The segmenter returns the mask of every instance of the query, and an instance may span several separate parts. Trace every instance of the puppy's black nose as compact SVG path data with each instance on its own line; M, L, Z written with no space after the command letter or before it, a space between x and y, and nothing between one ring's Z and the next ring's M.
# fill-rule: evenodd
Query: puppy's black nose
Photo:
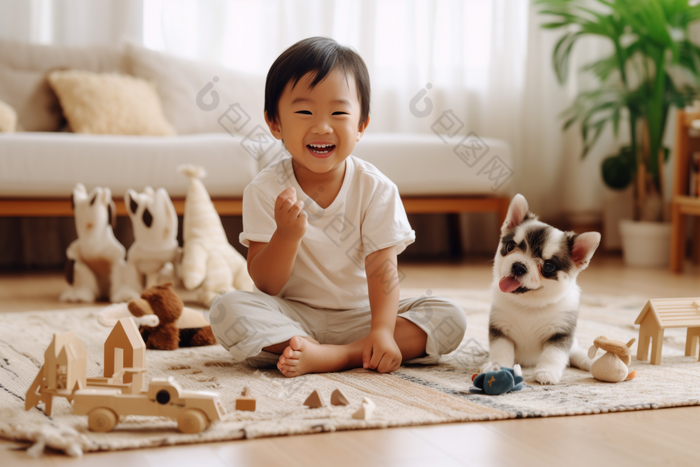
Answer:
M515 262L512 266L512 272L513 276L518 277L523 275L527 273L527 269L525 265L519 262Z

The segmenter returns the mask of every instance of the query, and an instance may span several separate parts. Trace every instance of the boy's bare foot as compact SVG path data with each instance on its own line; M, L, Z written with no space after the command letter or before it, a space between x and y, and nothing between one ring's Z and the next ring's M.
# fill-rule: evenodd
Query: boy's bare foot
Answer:
M280 356L277 367L284 376L291 377L298 376L309 373L339 371L351 367L357 367L362 366L362 353L363 349L362 340L346 345L323 345L312 342L300 336L296 336L289 340L289 345Z

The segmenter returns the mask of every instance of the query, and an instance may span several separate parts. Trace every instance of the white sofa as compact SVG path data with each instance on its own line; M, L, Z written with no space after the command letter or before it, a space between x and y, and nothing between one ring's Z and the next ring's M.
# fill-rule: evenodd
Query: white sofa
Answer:
M175 170L180 163L193 163L204 166L208 174L204 181L214 201L232 201L216 204L222 214L240 214L240 199L246 186L262 168L283 155L281 144L270 139L270 146L251 144L250 135L263 128L262 115L264 80L218 67L190 62L128 44L119 47L82 49L24 44L0 41L0 99L17 108L20 126L32 130L0 134L0 216L71 215L68 199L75 182L83 182L87 187L108 186L117 199L130 187L139 190L147 185L166 188L180 210L177 200L186 194L186 179ZM504 218L512 165L510 148L504 141L486 138L480 141L488 147L477 153L464 152L454 144L447 144L437 134L376 134L368 131L353 154L372 163L397 184L409 212L437 212L498 211ZM129 73L155 82L166 116L179 135L168 137L91 135L59 131L62 117L56 111L57 101L46 84L45 74L55 68L77 68L100 72ZM219 104L215 111L204 111L197 103L197 94L208 82L217 93ZM234 104L237 109L234 122L229 111ZM209 93L204 96L209 104L214 97Z

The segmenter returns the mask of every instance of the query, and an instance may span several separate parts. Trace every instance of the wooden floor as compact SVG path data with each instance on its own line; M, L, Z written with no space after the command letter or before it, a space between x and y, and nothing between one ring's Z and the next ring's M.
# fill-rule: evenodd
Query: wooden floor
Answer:
M28 458L23 450L27 445L0 440L0 465L99 465L103 467L134 467L164 465L170 467L203 465L207 467L232 466L333 466L398 466L402 467L423 466L576 466L690 466L700 464L700 406L598 415L452 424L419 427L356 431L239 441L130 451L87 454L79 460L56 454L48 454L38 460ZM665 270L633 269L624 267L619 257L596 255L589 270L582 273L579 281L584 293L633 294L649 297L700 296L700 268L688 266L684 275L673 275ZM59 308L56 299L65 284L58 273L0 274L0 312L9 312ZM480 288L488 286L491 279L490 260L486 258L447 264L399 264L406 276L401 287L433 289L452 287Z

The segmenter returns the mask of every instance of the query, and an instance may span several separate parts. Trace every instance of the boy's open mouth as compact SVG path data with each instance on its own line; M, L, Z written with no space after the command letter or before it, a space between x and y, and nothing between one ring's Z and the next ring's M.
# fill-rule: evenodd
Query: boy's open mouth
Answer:
M324 155L329 153L335 149L335 145L329 144L309 144L307 146L311 152L316 153L314 154Z

